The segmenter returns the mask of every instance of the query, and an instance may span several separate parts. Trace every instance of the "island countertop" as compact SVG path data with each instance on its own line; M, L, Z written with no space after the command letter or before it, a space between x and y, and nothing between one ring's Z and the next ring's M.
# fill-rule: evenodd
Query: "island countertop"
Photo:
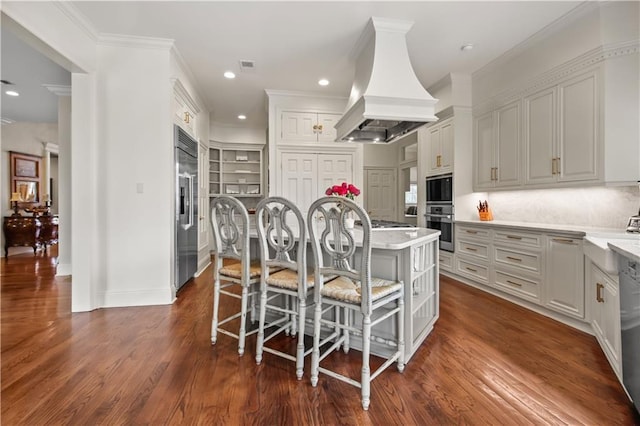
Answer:
M428 242L437 239L441 233L440 231L426 228L403 228L399 229L391 228L378 228L371 231L371 244L372 248L379 249L397 250ZM356 225L353 232L361 232Z

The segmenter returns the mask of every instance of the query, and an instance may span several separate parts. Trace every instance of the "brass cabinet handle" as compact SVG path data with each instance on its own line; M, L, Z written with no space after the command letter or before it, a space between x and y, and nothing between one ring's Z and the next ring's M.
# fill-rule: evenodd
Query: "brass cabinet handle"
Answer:
M552 158L552 171L551 169L552 175L556 175L557 173L557 169L556 158Z
M522 259L509 256L506 256L506 258L512 260L520 262L522 261Z
M604 303L604 299L601 294L601 291L604 287L604 285L600 283L597 283L596 286L596 299L598 303Z
M522 240L522 237L517 236L507 235L507 238L510 239L518 240Z
M522 287L522 284L515 282L514 282L510 280L506 280L507 283L514 285L518 287Z
M473 234L477 234L479 232L471 230L466 230L467 233Z
M555 238L551 239L555 242L567 244L572 244L574 241L570 239Z
M498 169L497 167L493 169L495 170L494 174L494 180L497 181L498 181Z
M473 272L477 272L477 270L469 267L465 267L465 269L466 269Z
M560 157L557 157L556 160L556 173L559 174L561 173L560 162Z
M189 112L187 111L188 112L184 112L184 121L187 125L188 124L190 123L190 119L191 117Z
M495 180L494 175L495 168L492 167L491 170L490 180L493 181Z
M465 247L466 250L471 251L475 251L473 252L477 251L477 249L470 247Z
M318 129L321 134L323 130L323 125L321 124L317 126Z
M441 167L441 155L437 155L436 160L436 165L437 167Z
M313 125L312 130L313 128L314 133L318 131L318 125Z

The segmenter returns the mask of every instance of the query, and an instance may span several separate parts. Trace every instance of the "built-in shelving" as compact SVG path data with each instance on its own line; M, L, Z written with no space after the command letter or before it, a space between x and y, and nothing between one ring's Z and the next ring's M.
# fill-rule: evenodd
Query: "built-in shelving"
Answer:
M263 159L261 149L237 148L239 147L228 148L211 146L210 149L210 159L209 190L210 196L215 196L224 194L239 197L259 197L263 196L263 190L262 177L263 173L262 166Z

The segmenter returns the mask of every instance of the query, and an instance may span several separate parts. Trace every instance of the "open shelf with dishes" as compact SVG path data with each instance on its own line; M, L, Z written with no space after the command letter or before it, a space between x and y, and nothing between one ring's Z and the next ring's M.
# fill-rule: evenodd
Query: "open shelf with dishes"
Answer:
M209 194L213 197L220 195L231 195L235 197L263 197L263 153L262 149L251 147L238 147L210 146Z

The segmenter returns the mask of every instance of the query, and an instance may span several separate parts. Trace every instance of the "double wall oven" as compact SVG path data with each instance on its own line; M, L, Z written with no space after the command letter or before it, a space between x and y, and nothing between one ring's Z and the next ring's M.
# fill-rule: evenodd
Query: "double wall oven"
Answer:
M451 252L454 252L454 216L453 193L453 178L452 174L435 176L426 178L426 211L425 216L427 228L436 229L441 231L440 240L440 249Z

